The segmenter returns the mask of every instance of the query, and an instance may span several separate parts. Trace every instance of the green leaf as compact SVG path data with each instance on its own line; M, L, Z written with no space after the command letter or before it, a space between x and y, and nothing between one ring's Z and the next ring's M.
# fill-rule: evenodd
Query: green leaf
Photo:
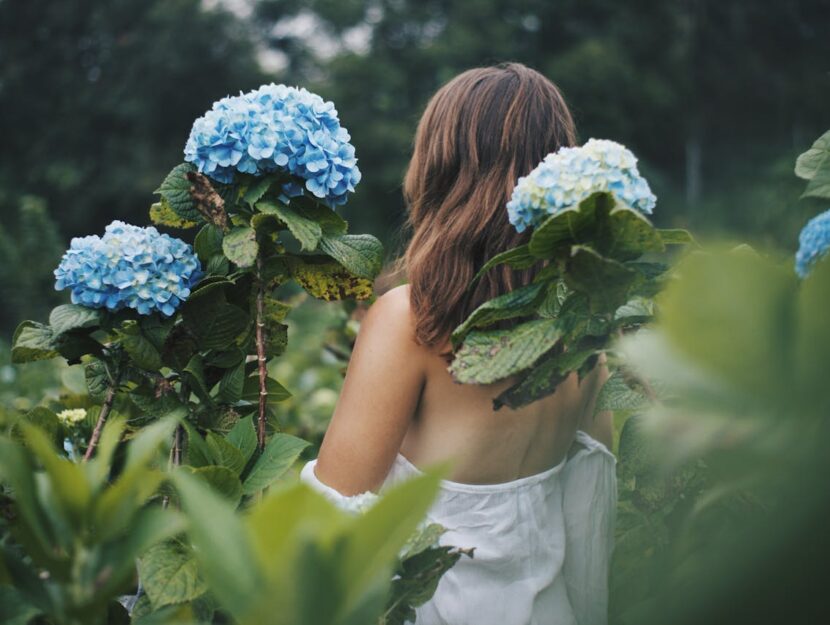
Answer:
M48 326L34 321L24 321L17 327L12 340L11 361L16 364L49 359L53 358L59 355L54 342L53 330Z
M516 409L529 404L555 392L557 387L571 372L579 369L597 350L592 346L584 347L576 345L569 350L557 350L537 363L522 379L499 395L494 399L493 406L496 411L503 406Z
M821 161L812 178L808 184L806 189L801 197L804 198L830 199L830 153L828 153Z
M202 263L207 264L214 256L223 254L222 242L224 236L221 228L212 224L205 224L196 235L194 242L194 250Z
M481 268L473 278L473 282L477 281L483 275L490 269L501 264L506 264L515 269L525 269L530 267L537 262L537 258L530 254L528 243L497 254L488 260Z
M254 180L244 193L242 200L247 204L252 207L264 196L276 181L274 178L268 176L264 176Z
M641 410L649 406L651 402L646 396L632 389L626 382L624 377L619 371L615 371L604 383L597 396L594 414L607 410L616 411L622 410L633 411Z
M289 267L293 277L306 291L314 297L328 301L341 300L351 298L358 300L365 300L370 298L373 293L372 281L368 279L359 277L350 272L338 262L329 260L324 257L315 256L313 257L294 257L289 259Z
M592 312L599 313L611 313L628 300L628 293L640 278L639 274L616 260L605 258L592 249L585 246L574 245L566 265L565 280L567 285L575 291L588 295Z
M532 366L546 352L558 342L562 334L556 320L541 319L527 322L508 330L473 331L469 333L454 359L449 369L456 381L464 383L489 384L508 377Z
M275 379L268 377L266 380L266 390L268 394L267 399L268 404L274 404L285 400L291 397L291 393ZM252 403L258 403L259 399L259 379L257 373L245 379L243 390L242 399Z
M305 448L310 444L306 441L286 434L277 433L272 436L243 483L243 494L251 495L264 489L284 474L294 463Z
M662 252L665 248L661 237L651 223L643 214L636 210L622 205L616 205L606 217L601 217L601 226L597 235L597 248L602 255L622 261L635 259L649 252Z
M350 272L359 278L374 279L381 270L383 258L383 247L379 240L373 236L365 234L359 235L323 236L320 242L320 249L340 263Z
M251 597L262 596L264 589L264 578L257 563L258 559L253 549L242 518L236 514L235 507L195 477L182 470L173 473L172 478L181 498L182 504L190 523L189 532L201 570L212 592L223 606L234 615L244 613L248 608ZM268 557L278 557L275 553Z
M613 197L610 193L595 193L582 201L578 206L561 210L545 220L532 234L528 247L530 254L539 259L566 256L572 245L589 241L592 234L596 235L599 221L611 211L615 204Z
M803 179L808 180L813 179L817 174L822 162L830 156L830 129L816 140L810 149L801 154L797 159L795 167L795 175Z
M186 177L187 173L196 171L196 167L189 163L182 163L174 168L167 176L158 189L153 192L159 195L168 203L171 210L182 219L190 222L201 223L205 220L196 208L190 193L191 184Z
M203 479L218 493L222 495L235 505L239 503L243 494L242 487L238 474L228 467L219 465L210 465L197 468L193 470L193 474Z
M217 464L228 468L237 476L241 474L246 464L246 459L240 450L221 436L213 432L208 432L205 440L213 461Z
M658 229L657 231L665 245L698 245L692 234L688 230L678 228L676 229Z
M59 305L50 312L49 321L54 336L58 336L67 331L100 326L103 319L103 313L98 309L93 309L78 305L72 304Z
M458 346L469 332L474 329L491 325L497 321L530 315L535 312L545 297L547 285L543 283L531 283L487 301L474 310L466 320L453 331L451 339L454 346Z
M791 381L794 369L783 355L791 352L793 303L797 293L798 281L790 266L784 267L754 254L737 252L694 253L676 268L677 278L670 282L660 299L661 326L676 349L718 379L721 384L747 391L759 401L774 405L782 398L791 396Z
M310 251L315 250L322 236L322 230L321 225L301 215L289 207L279 202L269 202L260 202L256 204L256 209L265 214L274 215L287 226L292 235L299 241L303 250Z
M84 364L84 374L88 392L91 397L95 399L102 399L106 393L110 384L110 378L106 366L104 362L96 359Z
M0 587L0 623L7 625L26 625L33 619L41 613L41 610L28 602L22 593L10 585L2 584Z
M183 218L173 210L168 200L162 197L160 201L152 204L149 211L149 217L153 224L180 229L188 229L197 226L197 222Z
M225 256L232 262L241 268L250 267L254 265L259 249L256 237L256 232L251 226L235 226L223 237L222 246Z
M342 565L341 580L353 589L365 586L378 577L384 575L398 552L412 534L432 503L440 483L440 473L433 471L409 480L391 489L363 515L352 520L352 533L342 553Z
M202 349L219 349L227 347L234 343L237 339L248 332L251 320L247 312L236 306L222 301L216 302L193 302L183 309L184 320Z
M241 399L245 377L245 363L244 361L233 367L226 369L219 383L218 396L219 400L226 403L235 403Z
M197 563L190 550L177 541L169 541L153 546L141 555L138 565L138 570L142 585L155 609L168 605L192 601L207 591L207 586L199 577Z
M328 236L343 235L347 233L348 227L348 223L332 209L318 202L314 201L306 200L306 198L295 198L291 200L291 206L297 210L305 217L320 224L323 234Z
M160 353L146 337L143 337L137 326L130 330L120 333L121 337L120 342L124 349L129 355L134 364L143 369L151 371L155 371L161 368L162 364L162 359Z
M227 440L241 451L243 456L247 462L253 454L256 449L257 443L257 436L254 423L252 419L248 417L244 417L238 421L227 435Z

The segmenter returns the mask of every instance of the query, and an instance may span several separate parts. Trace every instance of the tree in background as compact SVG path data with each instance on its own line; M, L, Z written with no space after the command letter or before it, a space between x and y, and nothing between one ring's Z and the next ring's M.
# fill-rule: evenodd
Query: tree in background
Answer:
M287 54L289 78L298 82L317 77L325 94L334 99L348 120L366 172L371 172L350 208L350 215L362 228L391 230L401 222L400 184L417 118L429 96L445 81L468 67L506 60L518 60L538 69L559 83L575 112L583 140L592 136L611 137L635 148L660 197L679 198L661 202L661 215L669 222L711 231L740 231L742 236L790 240L800 219L793 217L791 157L806 147L810 137L830 121L825 105L830 94L827 60L830 56L830 9L820 0L789 0L774 3L704 0L645 1L573 0L552 3L541 0L417 0L317 0L301 3L290 0L259 0L256 19L271 45ZM306 29L283 28L291 14L315 21L314 37L306 37ZM752 182L755 188L750 199L744 194ZM733 206L738 197L745 209Z
M0 5L0 131L5 139L0 162L0 206L5 218L21 194L35 194L44 198L64 237L97 230L116 217L135 222L144 221L157 181L164 176L166 164L180 160L188 126L203 109L205 103L260 83L262 78L247 31L237 18L222 9L206 10L199 0L135 0L51 2L44 0L1 0Z

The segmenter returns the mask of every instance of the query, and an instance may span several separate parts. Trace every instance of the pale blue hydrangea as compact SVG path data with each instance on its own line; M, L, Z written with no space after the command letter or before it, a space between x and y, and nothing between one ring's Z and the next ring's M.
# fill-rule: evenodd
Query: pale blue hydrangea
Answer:
M199 262L190 245L181 240L159 232L153 227L142 228L114 220L106 229L103 238L95 235L72 239L70 246L54 273L56 290L70 289L72 303L94 308L104 308L114 311L129 307L144 316L157 311L166 316L171 316L182 302L190 295L191 289L203 274Z
M269 83L253 91L217 101L211 110L195 121L184 150L186 161L195 164L199 171L220 182L229 183L234 179L235 171L260 176L277 170L287 172L299 178L309 192L332 206L343 204L360 180L361 176L349 134L340 124L334 104L304 89ZM302 193L302 186L289 182L283 189L286 199Z
M617 200L645 214L651 214L656 203L656 199L647 182L640 174L637 168L637 161L632 152L620 144L609 140L591 139L581 147L564 147L548 156L528 175L520 178L507 205L509 220L520 233L528 227L536 227L552 214L576 205L594 192L604 191L613 193Z
M795 264L796 273L803 278L807 276L814 264L827 255L830 250L830 209L810 220L804 227L799 236L799 248L796 255Z

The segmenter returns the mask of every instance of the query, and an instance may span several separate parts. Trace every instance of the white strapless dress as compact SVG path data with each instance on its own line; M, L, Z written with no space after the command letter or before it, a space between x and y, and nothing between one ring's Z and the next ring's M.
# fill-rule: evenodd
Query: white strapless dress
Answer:
M487 485L467 484L444 480L427 519L447 528L440 544L476 549L473 558L464 557L441 579L434 597L416 611L416 625L604 625L607 621L608 595L608 573L613 542L616 498L615 458L605 446L581 431L576 435L574 452L560 464L544 472L505 483ZM314 472L315 460L302 469L301 479L346 508L349 499L319 481ZM419 469L399 454L386 480L383 488L421 473Z

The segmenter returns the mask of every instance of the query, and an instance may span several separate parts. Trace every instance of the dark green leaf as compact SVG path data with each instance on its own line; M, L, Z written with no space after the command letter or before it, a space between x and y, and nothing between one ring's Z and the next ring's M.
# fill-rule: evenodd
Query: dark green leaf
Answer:
M383 247L378 239L370 235L348 235L323 236L320 241L320 249L340 263L350 272L358 277L373 280L381 270L383 258Z
M524 269L529 267L536 263L538 259L529 253L529 244L526 244L510 249L496 255L491 258L482 266L473 279L474 283L491 268L502 264L506 264L515 269Z
M250 495L262 490L281 477L294 463L298 458L301 452L310 444L306 441L286 434L277 433L272 436L243 483L243 494Z
M263 213L276 216L279 220L285 223L291 233L300 243L303 250L310 251L316 249L322 235L322 227L316 222L308 219L282 203L281 202L257 202L256 208Z
M236 226L226 233L222 241L222 245L225 256L232 262L242 268L254 266L259 249L256 237L256 232L251 226Z
M665 245L697 245L696 241L690 232L684 229L677 228L675 229L658 229L657 231Z
M226 369L219 383L218 396L219 400L226 403L235 403L241 399L245 377L245 363L244 361L230 368Z
M252 207L264 196L275 182L276 182L274 178L268 176L264 176L254 180L247 189L246 189L242 199L246 204Z
M799 177L806 180L811 180L816 176L821 164L830 154L830 131L827 131L815 141L811 148L806 151L799 156L796 162L795 169L795 174Z
M508 377L532 366L540 357L557 343L562 334L556 320L542 319L523 323L509 330L474 331L468 334L450 366L450 371L457 381L464 383L489 384Z
M269 404L277 403L285 400L291 397L291 393L276 380L269 377L266 380L266 388L268 395L267 400ZM253 375L246 379L244 385L242 399L254 403L258 403L259 399L259 382L258 375Z
M663 241L651 223L643 214L636 210L622 205L616 205L607 216L600 217L600 228L597 234L597 248L602 255L622 261L635 259L649 252L661 252L665 250Z
M246 461L241 451L220 435L209 431L205 440L214 462L219 465L226 467L232 471L234 475L240 475L245 467Z
M55 346L53 332L49 326L33 321L24 321L17 327L12 340L11 361L16 364L48 359L58 356L58 352Z
M156 609L168 605L192 601L206 592L207 587L199 577L197 563L189 549L177 541L169 541L153 546L141 555L138 565L138 571L144 589Z
M257 437L253 419L245 417L239 420L227 435L227 440L241 451L246 461L253 455L257 445Z
M830 153L827 153L820 163L801 198L807 198L830 199Z
M473 329L487 326L501 320L526 316L534 313L545 297L547 285L543 283L531 283L487 301L474 310L466 320L452 332L452 342L455 347L461 343L466 335Z
M247 313L235 305L219 301L196 305L189 305L183 312L185 322L203 349L221 349L232 345L237 338L243 335L248 331L251 320Z
M629 291L639 279L638 273L615 260L603 257L592 249L584 246L573 246L571 255L566 264L565 280L568 286L575 291L588 295L592 312L603 313L611 313L628 300Z
M194 250L204 266L215 256L223 253L222 243L223 237L223 232L218 226L211 224L205 224L196 235L194 242Z
M228 467L220 465L210 465L194 469L193 474L203 479L218 493L224 496L231 504L238 505L243 494L242 487L238 474Z
M191 184L186 177L187 172L196 171L196 167L189 163L182 163L174 168L167 176L158 189L153 192L159 194L169 205L173 212L183 219L192 222L203 223L203 217L196 208L190 193Z
M608 193L596 193L583 200L578 206L565 209L556 213L547 219L533 232L529 244L529 252L536 258L552 258L556 256L566 256L573 244L588 242L592 235L596 235L599 221L608 214L615 204L613 197Z
M49 323L55 336L71 330L86 328L96 327L100 325L103 319L103 314L101 310L95 309L73 304L66 304L55 307L51 312L49 318Z

